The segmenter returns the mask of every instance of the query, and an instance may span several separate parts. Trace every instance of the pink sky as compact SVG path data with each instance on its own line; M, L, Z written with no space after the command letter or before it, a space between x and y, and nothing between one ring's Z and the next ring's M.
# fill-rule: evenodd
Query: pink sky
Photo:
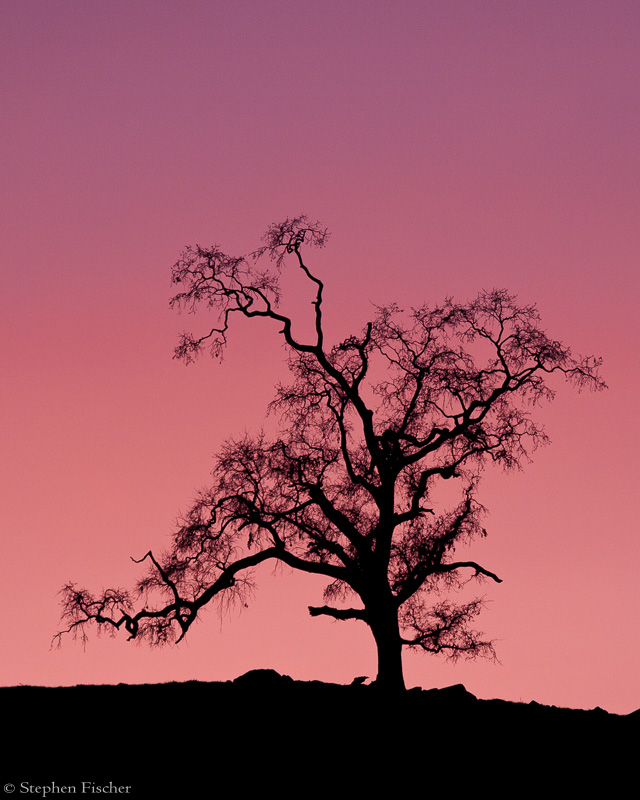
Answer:
M521 474L488 474L481 499L490 511L487 539L478 544L477 558L505 581L484 587L488 603L479 627L496 640L500 664L405 656L407 684L427 687L462 682L477 696L630 712L638 707L640 541L637 532L639 411L638 345L640 165L640 6L631 0L344 2L98 1L2 3L2 269L1 514L2 552L0 682L50 685L228 679L254 667L272 667L296 678L345 682L375 672L374 643L364 626L308 617L307 606L321 600L320 582L261 569L251 608L222 621L211 611L179 647L150 651L123 641L93 638L85 650L69 638L58 651L48 649L59 622L58 590L70 579L91 588L131 585L140 571L128 558L167 544L174 520L207 481L213 454L226 437L260 427L275 381L285 374L276 331L247 325L236 330L223 365L204 359L188 368L170 358L180 330L198 322L169 312L169 269L186 243L217 244L234 253L253 249L269 223L304 211L334 231L328 247L310 261L325 281L329 334L336 338L361 329L375 303L420 304L500 286L539 306L547 331L579 352L603 356L607 393L578 395L562 386L554 404L539 410L552 441Z

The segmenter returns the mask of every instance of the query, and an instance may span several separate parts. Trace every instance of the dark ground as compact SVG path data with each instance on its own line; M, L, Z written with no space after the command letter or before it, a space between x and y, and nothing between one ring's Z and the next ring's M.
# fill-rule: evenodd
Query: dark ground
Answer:
M640 711L622 717L597 709L586 711L475 698L460 685L438 690L412 690L400 696L382 695L375 687L295 682L270 670L250 672L232 682L142 685L0 688L0 700L5 738L2 748L2 785L13 784L15 795L120 794L135 797L214 797L266 795L348 797L366 791L378 796L443 794L454 798L477 794L517 798L542 790L549 797L604 790L610 798L632 794L640 755Z

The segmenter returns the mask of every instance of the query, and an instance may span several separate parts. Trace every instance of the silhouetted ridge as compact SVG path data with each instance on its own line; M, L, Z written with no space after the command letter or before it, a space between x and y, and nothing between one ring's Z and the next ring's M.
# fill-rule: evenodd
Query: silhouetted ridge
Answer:
M0 689L6 729L11 735L4 776L18 787L24 781L77 785L79 781L110 781L135 788L138 796L145 796L151 788L184 792L186 787L219 781L223 775L240 777L247 791L260 791L278 775L278 785L306 791L304 780L331 791L338 784L351 792L374 787L390 773L414 764L402 780L405 788L422 786L421 770L429 764L437 784L451 770L460 770L475 762L486 771L535 768L537 777L553 768L556 775L579 772L585 766L620 776L634 761L624 754L640 733L640 710L623 717L598 708L588 711L494 700L479 700L461 684L439 689L388 692L371 685L346 685L296 681L273 670L251 670L233 681L49 688L23 686ZM333 767L340 762L339 780Z

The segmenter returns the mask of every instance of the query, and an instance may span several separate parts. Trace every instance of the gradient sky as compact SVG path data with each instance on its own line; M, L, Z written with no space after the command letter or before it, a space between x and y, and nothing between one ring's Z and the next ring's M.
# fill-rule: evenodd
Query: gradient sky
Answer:
M488 473L480 500L489 508L488 538L477 545L476 557L505 581L482 587L489 603L478 626L496 640L500 663L447 663L434 657L405 655L407 685L440 686L463 682L474 695L625 712L639 708L638 468L639 412L640 6L635 0L268 1L126 0L2 1L2 210L0 316L2 343L0 518L2 536L0 682L50 685L228 679L255 667L271 667L300 679L339 681L376 673L373 639L362 625L309 618L306 605L320 602L322 585L310 577L259 571L256 598L249 608L222 620L212 610L179 647L153 651L109 637L48 649L59 620L58 590L70 579L90 588L131 585L140 571L129 559L166 545L176 517L207 481L214 453L225 438L260 426L276 380L284 377L283 353L274 329L238 327L222 365L204 358L189 368L171 358L178 333L198 321L169 312L169 271L185 244L218 244L234 254L252 250L269 223L304 211L333 230L328 248L309 261L325 281L328 333L333 339L361 329L375 303L421 304L501 286L539 307L547 331L579 352L603 356L607 393L580 395L561 385L555 403L538 410L552 440L520 474Z

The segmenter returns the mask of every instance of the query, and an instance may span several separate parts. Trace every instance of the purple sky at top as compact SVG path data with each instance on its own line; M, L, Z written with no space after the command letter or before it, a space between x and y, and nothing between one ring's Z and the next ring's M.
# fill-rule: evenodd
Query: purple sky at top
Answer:
M56 593L68 579L92 587L132 584L139 572L129 559L166 544L175 518L207 480L213 455L225 438L260 427L276 381L286 374L275 330L240 326L221 365L206 359L188 368L170 358L180 330L199 322L168 311L169 269L186 243L219 244L233 253L254 250L269 222L306 211L333 231L327 248L311 260L325 282L329 335L338 338L363 327L374 303L421 304L501 286L539 307L547 331L579 351L603 356L607 393L578 395L561 385L555 403L538 411L552 440L520 474L488 474L481 499L491 513L477 557L505 581L483 589L489 602L479 626L496 639L500 662L450 665L428 657L406 657L407 683L426 686L463 682L474 694L629 712L640 706L637 683L640 545L634 511L638 492L638 254L640 250L640 6L634 2L524 2L215 2L40 2L3 2L2 7L2 219L0 292L3 377L1 393L0 510L3 564L0 679L4 685L229 679L253 667L273 667L296 678L347 681L375 670L373 644L358 624L309 619L306 608L322 596L319 583L261 569L250 608L220 621L213 611L179 648L150 652L120 640L92 639L85 650L69 639L58 652L48 650L60 616ZM297 302L304 291L292 278L289 285Z

